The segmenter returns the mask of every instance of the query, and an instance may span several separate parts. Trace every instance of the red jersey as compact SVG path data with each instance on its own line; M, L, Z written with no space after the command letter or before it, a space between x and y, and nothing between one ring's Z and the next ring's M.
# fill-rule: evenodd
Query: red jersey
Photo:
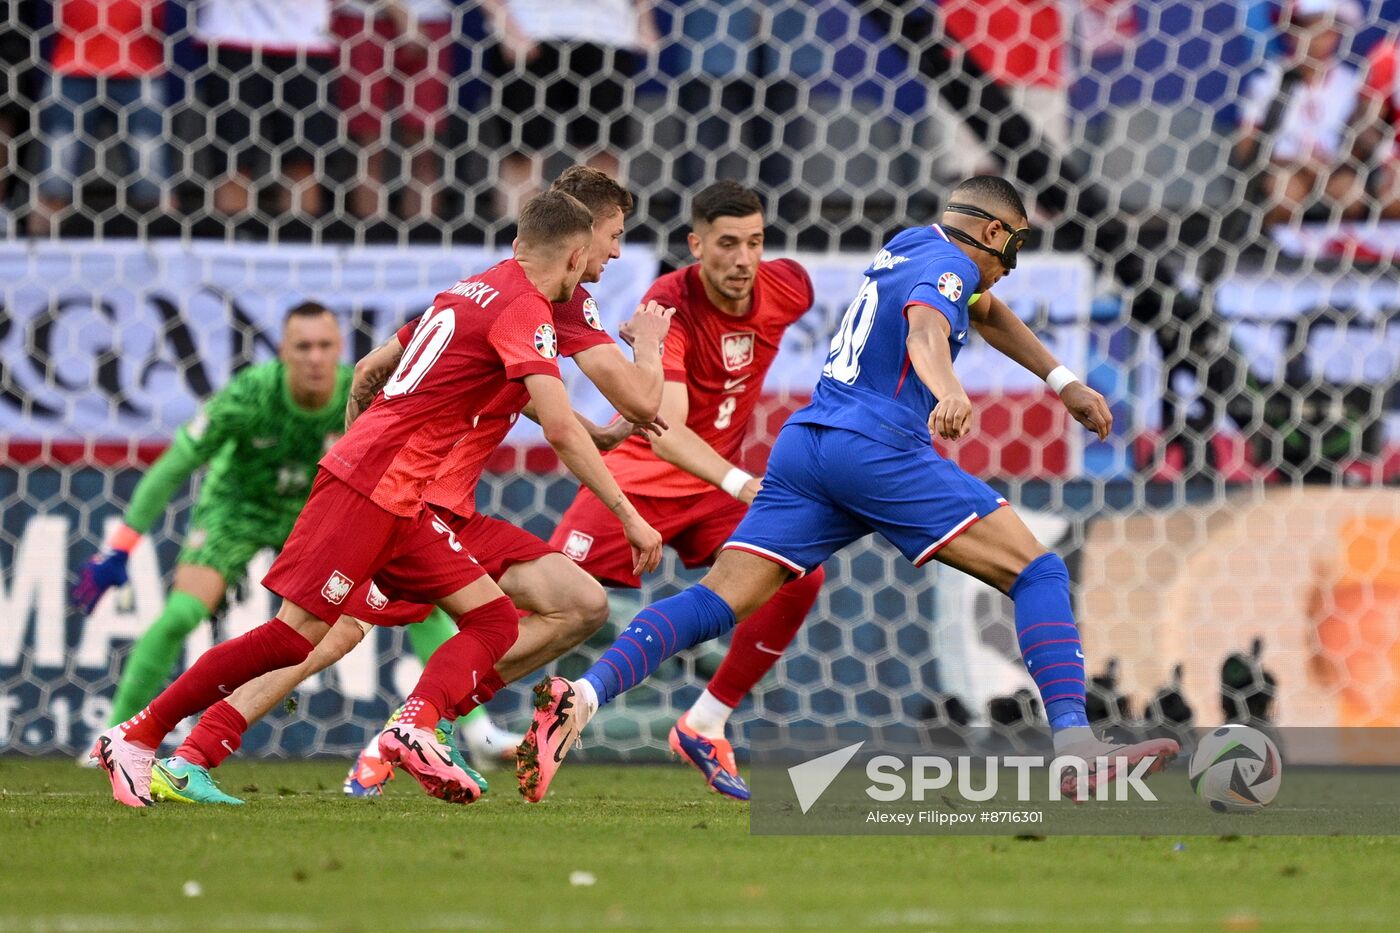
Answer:
M1400 69L1396 66L1400 58L1400 41L1378 42L1367 57L1366 77L1362 92L1382 105L1382 116L1400 131Z
M52 65L55 72L65 75L87 77L135 77L164 73L163 0L60 0L56 13L57 33L52 54Z
M510 382L478 415L471 430L455 445L439 467L433 481L424 492L424 501L460 516L471 516L475 511L476 488L487 461L504 440L529 400L528 392L520 382ZM553 303L552 311L560 355L569 357L592 347L614 343L612 338L603 330L596 302L581 285L567 302Z
M487 406L510 382L535 373L560 378L551 303L528 279L518 262L511 258L438 294L424 316L402 328L397 336L405 348L399 364L372 404L319 462L322 467L391 513L410 517L419 509L423 492L447 454Z
M811 307L814 297L812 282L803 268L791 259L760 262L749 312L741 316L728 315L713 305L706 295L697 264L663 276L652 285L644 299L677 308L662 352L666 381L686 383L690 405L686 425L731 463L738 457L767 372L778 351L785 330ZM657 497L681 497L707 492L715 487L658 457L644 438L631 437L604 458L623 491Z
M1054 0L941 0L940 7L948 35L957 41L974 61L995 80L1005 85L1056 87L1063 86L1064 28L1058 2Z

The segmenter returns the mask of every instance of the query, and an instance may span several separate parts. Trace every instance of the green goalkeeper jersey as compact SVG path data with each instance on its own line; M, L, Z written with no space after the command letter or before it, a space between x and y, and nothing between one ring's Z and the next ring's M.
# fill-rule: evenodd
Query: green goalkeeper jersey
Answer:
M320 458L343 432L345 410L353 372L349 366L338 366L335 392L319 410L302 409L292 399L283 362L275 360L243 369L220 391L205 402L195 417L178 431L170 447L139 482L123 520L141 534L150 529L186 478L202 464L209 463L191 525L191 537L231 537L241 544L281 547L306 501ZM205 541L187 541L187 546L203 547Z

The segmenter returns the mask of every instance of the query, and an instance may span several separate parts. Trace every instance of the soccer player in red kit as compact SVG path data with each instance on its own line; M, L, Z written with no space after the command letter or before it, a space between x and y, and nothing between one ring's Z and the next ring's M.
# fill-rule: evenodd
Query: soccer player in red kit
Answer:
M476 487L488 460L505 438L530 399L523 385L513 381L474 419L473 426L444 459L423 497L522 613L517 641L495 670L507 684L564 653L598 630L608 617L608 597L598 582L557 550L524 529L476 511ZM209 772L237 749L247 728L275 707L305 679L337 662L359 643L372 625L407 625L416 653L425 658L457 630L450 620L426 617L433 606L388 599L377 587L361 585L348 597L341 610L358 624L337 624L303 664L261 675L209 709L173 757L156 763L155 796L190 802L238 802L221 792L200 794L171 785L162 770L214 787ZM664 377L659 350L673 311L651 302L640 307L626 326L634 335L635 362L630 362L603 327L594 301L581 283L567 302L554 303L553 316L560 356L569 356L624 417L606 429L588 426L600 450L616 446L637 424L651 424L659 407ZM593 239L583 283L598 282L607 263L621 253L621 236L633 199L624 187L595 169L577 165L563 173L551 188L577 197L594 215ZM406 342L394 337L358 363L351 391L356 411L374 397L401 360ZM380 757L377 733L353 765L344 785L351 796L376 796L394 772ZM452 714L438 728L450 735Z
M670 426L653 440L634 436L603 457L622 488L688 567L707 566L735 528L759 489L760 481L736 465L762 385L786 329L813 305L811 279L793 260L763 261L764 215L758 195L738 183L723 180L699 192L693 200L689 244L696 263L657 279L645 297L677 309L662 353L665 379L660 417ZM791 581L734 633L735 645L749 645L750 650L731 650L702 695L670 732L670 747L700 770L710 788L733 799L749 799L749 790L740 777L724 730L731 711L771 665L753 662L753 652L781 655L812 607L825 575L819 570ZM594 493L581 488L550 541L606 585L635 588L641 584L629 561L621 527ZM530 755L528 735L520 754Z
M516 640L518 619L515 608L446 525L422 503L422 495L444 457L509 381L523 381L547 439L567 467L614 509L633 548L637 570L655 567L662 541L621 492L571 408L559 372L551 303L572 296L586 267L593 222L588 209L567 193L546 191L521 210L514 256L440 294L408 336L402 359L371 406L324 457L307 505L263 584L284 599L275 619L209 650L137 716L99 735L92 754L108 774L115 799L130 807L148 806L153 751L176 724L261 674L302 663L343 613L342 606L355 587L376 583L388 597L434 602L456 620L460 630L432 655L398 722L380 734L384 758L403 767L432 794L453 803L472 802L481 790L434 735L437 721L469 695L488 699L494 666Z

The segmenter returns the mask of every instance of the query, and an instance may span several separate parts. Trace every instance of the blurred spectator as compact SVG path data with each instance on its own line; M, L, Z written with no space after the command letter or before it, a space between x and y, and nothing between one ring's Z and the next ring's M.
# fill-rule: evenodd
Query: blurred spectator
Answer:
M1325 210L1329 217L1353 211L1364 201L1359 176L1343 144L1349 119L1360 99L1361 75L1339 55L1344 33L1357 24L1361 12L1353 0L1291 0L1283 9L1280 27L1287 59L1268 63L1248 81L1241 107L1243 135L1237 146L1237 160L1246 167L1262 156L1268 159L1261 190L1267 207L1263 220L1266 225L1300 222L1309 209ZM1269 135L1273 140L1265 152L1258 149Z
M785 0L713 0L705 3L680 3L673 28L685 40L677 44L678 102L687 119L685 144L677 154L676 179L683 189L699 188L723 177L762 187L775 216L798 224L809 220L811 192L802 173L802 149L819 145L823 121L829 127L833 114L823 112L813 93L827 66L820 4L793 5ZM849 100L841 100L842 111L851 109Z
M32 75L33 54L31 50L30 31L22 17L21 3L10 0L0 0L0 237L9 232L10 216L6 206L11 196L11 167L19 163L17 137L28 129L30 118L29 102L33 91L29 86Z
M41 138L44 142L38 176L38 199L27 221L31 235L47 236L61 212L73 202L83 153L90 150L96 156L100 123L110 117L118 144L126 155L129 204L142 215L170 202L168 161L162 112L165 106L161 77L165 71L162 0L57 0L50 74L45 83L40 121Z
M276 212L306 221L322 213L326 199L316 172L337 134L337 118L329 105L328 85L336 51L329 32L331 0L198 0L195 39L209 49L210 72L199 88L205 111L205 137L214 141L209 151L214 182L213 207L227 219L248 219L262 193L270 187ZM272 184L265 187L256 180L267 177Z
M340 106L346 113L349 135L361 154L349 198L350 211L360 219L388 213L391 188L387 183L386 162L397 130L400 157L412 180L401 188L400 217L426 220L436 215L441 176L435 142L446 115L454 64L452 0L340 0L333 21L333 31L341 41L341 75L338 84Z
M1068 149L1068 104L1064 74L1065 64L1066 31L1059 0L940 0L945 32L986 76L1005 89L1014 107L1028 119L1042 142L1060 153ZM953 134L956 152L965 154L961 174L998 171L999 165L986 146L982 145L960 118ZM1086 6L1097 6L1092 0Z
M633 103L630 77L636 70L639 52L653 51L659 41L649 0L483 0L495 41L486 52L485 68L496 79L491 108L507 154L500 162L496 210L502 216L514 216L522 202L542 187L542 157L561 151L573 162L589 165L617 178L620 172L619 154L632 136L632 119L627 115Z
M1352 123L1355 141L1353 153L1366 176L1365 189L1371 202L1352 212L1376 214L1387 220L1400 220L1400 36L1393 35L1375 45L1367 58L1362 96Z

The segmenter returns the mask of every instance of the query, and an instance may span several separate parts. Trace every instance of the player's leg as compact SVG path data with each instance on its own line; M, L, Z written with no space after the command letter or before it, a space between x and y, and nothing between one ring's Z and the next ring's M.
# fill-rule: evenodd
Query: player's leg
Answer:
M278 706L306 679L334 664L362 641L369 626L349 617L342 617L302 663L266 673L245 684L206 710L190 734L171 757L157 761L152 775L152 791L156 798L192 803L242 803L219 790L209 773L237 750L247 729Z
M578 681L569 681L559 677L547 678L535 688L536 715L521 745L517 771L522 793L530 803L542 799L558 766L598 708L645 679L662 662L678 652L729 632L742 614L750 613L778 590L791 571L765 558L738 551L726 551L700 583L644 609L621 631L617 639Z
M724 634L770 599L793 573L800 574L821 565L832 552L870 531L826 497L822 476L822 458L815 430L789 425L781 433L771 455L763 489L711 570L700 583L646 608L624 628L614 643L578 681L550 678L536 688L536 714L523 744L517 772L527 801L541 800L562 758L577 739L578 732L598 708L642 680L665 659L700 642Z
M521 618L519 638L497 665L501 679L510 683L525 677L571 650L597 632L608 619L609 609L606 590L578 565L557 551L536 559L512 565L500 576L500 585L516 606L529 614Z
M133 644L123 666L121 677L115 692L109 726L128 720L150 702L169 679L189 634L216 609L223 599L228 585L224 576L211 567L183 563L177 565L171 589L160 614Z
M389 594L423 594L455 620L458 631L434 650L396 721L379 734L381 758L404 768L432 795L453 803L470 803L480 796L482 786L453 760L450 750L436 736L437 725L445 716L454 717L461 703L482 704L504 685L494 667L510 648L518 634L518 611L497 584L460 544L447 523L425 510L416 520L415 529L396 547L393 557L374 578Z
M109 776L116 800L130 806L148 806L150 773L155 751L171 729L184 718L207 707L263 673L302 663L327 634L356 578L367 581L398 539L410 530L404 520L386 512L345 484L323 472L318 475L306 505L283 550L262 583L284 598L277 616L245 634L212 647L135 717L101 734L92 752ZM379 544L352 550L328 546L351 540Z
M728 720L739 703L777 662L813 607L825 578L824 568L818 567L811 573L787 580L768 601L735 628L731 643L718 670L690 708L680 717L667 738L671 750L698 769L710 789L732 799L750 800L750 791L739 773L733 747L726 735Z
M1119 766L1133 766L1150 757L1149 775L1162 769L1178 754L1179 745L1167 738L1116 746L1099 740L1090 729L1085 707L1085 660L1072 606L1069 573L1063 559L1043 547L1011 508L1001 508L975 523L938 553L938 559L999 589L1013 599L1018 643L1026 666L1037 686L1054 739L1056 755L1086 759L1087 787L1077 788L1077 775L1067 771L1063 791L1068 794L1083 794L1112 779ZM1101 759L1108 763L1103 769L1095 766Z
M260 674L301 663L330 629L320 618L285 600L278 616L243 635L212 647L137 715L99 735L92 754L109 775L116 800L129 806L145 806L150 804L150 776L155 752L166 736L181 720L209 706Z
M495 725L484 707L476 706L468 712L453 719L445 719L438 727L448 735L456 732L461 734L473 761L483 768L493 763L513 761L519 738ZM414 653L425 666L433 652L457 632L457 627L442 609L435 608L428 618L407 628L406 633ZM455 743L447 742L455 748Z
M683 713L667 738L672 751L699 770L711 790L735 799L748 800L751 794L738 772L733 749L726 736L726 724L736 705L772 667L801 626L816 599L826 575L819 566L811 574L790 577L771 598L735 628L731 644L718 671L690 709ZM747 508L726 494L716 492L688 505L694 522L669 543L689 567L713 563L719 547L731 537L747 512Z
M131 647L115 696L110 726L127 720L149 703L170 678L189 633L222 604L227 588L238 585L245 579L247 564L261 548L281 541L267 542L265 530L237 520L222 502L201 498L195 508L178 561L171 592L160 616Z
M1038 689L1058 753L1091 759L1112 747L1098 741L1090 730L1085 710L1085 661L1072 606L1068 569L1061 558L1039 543L1024 523L989 486L928 449L880 459L872 457L860 470L865 492L852 492L853 507L866 511L869 523L918 566L933 559L965 572L1008 595L1013 601L1018 642L1024 662ZM1175 743L1164 740L1124 747L1113 754L1135 762L1150 756L1155 760L1148 774L1165 766L1177 750ZM1090 766L1090 785L1112 777L1114 768L1096 774ZM889 490L901 490L903 499L890 497ZM1065 790L1074 793L1072 776Z

